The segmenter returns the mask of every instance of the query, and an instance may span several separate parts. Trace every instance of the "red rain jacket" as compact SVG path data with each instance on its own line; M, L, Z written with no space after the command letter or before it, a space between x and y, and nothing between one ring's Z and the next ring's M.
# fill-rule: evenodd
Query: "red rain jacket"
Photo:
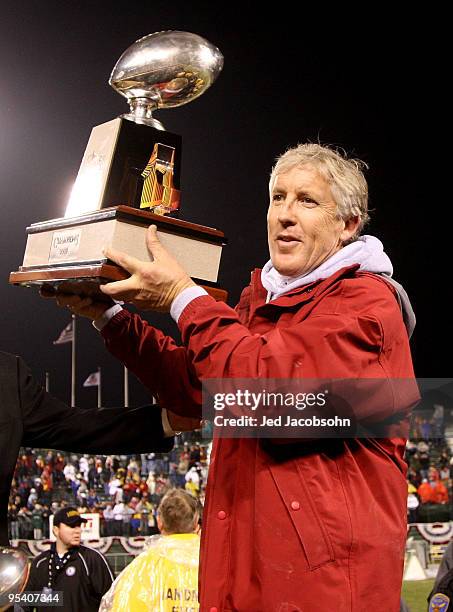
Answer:
M255 439L220 439L214 440L203 520L200 599L202 612L319 612L334 608L338 612L349 612L367 609L395 612L399 611L406 531L406 509L407 489L404 438L307 441L283 445ZM199 415L201 399L200 379L226 377L305 378L413 378L413 370L407 333L393 288L377 275L357 272L357 265L342 269L325 280L301 287L266 304L266 292L261 283L259 269L253 273L251 285L244 290L236 310L207 296L196 298L184 310L179 321L184 346L178 347L174 341L126 310L121 312L102 330L108 349L121 359L157 397L161 405L181 414ZM418 398L416 390L403 408L408 412Z

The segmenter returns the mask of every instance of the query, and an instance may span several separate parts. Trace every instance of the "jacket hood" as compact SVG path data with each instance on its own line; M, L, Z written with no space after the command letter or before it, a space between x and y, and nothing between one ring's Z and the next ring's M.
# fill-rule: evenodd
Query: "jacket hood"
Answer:
M365 235L358 238L358 240L344 247L311 272L295 277L283 276L274 268L271 259L266 263L261 272L261 281L264 287L268 292L268 302L299 287L327 278L342 268L355 264L359 264L359 270L373 273L383 276L387 282L393 286L396 291L403 318L409 337L412 335L415 325L415 315L408 296L403 287L392 278L393 272L393 266L390 259L384 250L382 242L374 236Z

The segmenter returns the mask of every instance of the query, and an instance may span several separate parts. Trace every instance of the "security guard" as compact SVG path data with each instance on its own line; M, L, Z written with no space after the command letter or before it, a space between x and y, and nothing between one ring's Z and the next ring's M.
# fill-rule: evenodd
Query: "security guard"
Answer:
M434 585L433 589L428 597L429 607L429 612L446 612L452 609L451 603L453 599L453 570L449 570L440 580L439 582Z
M26 587L26 591L40 592L58 597L57 593L63 593L63 607L55 607L56 598L52 608L41 604L36 608L41 612L47 611L52 612L56 609L62 612L97 612L103 594L109 590L114 578L111 570L104 556L95 550L81 545L81 525L86 522L74 507L65 507L54 514L53 530L56 540L48 551L42 553L34 559L31 567L29 580Z

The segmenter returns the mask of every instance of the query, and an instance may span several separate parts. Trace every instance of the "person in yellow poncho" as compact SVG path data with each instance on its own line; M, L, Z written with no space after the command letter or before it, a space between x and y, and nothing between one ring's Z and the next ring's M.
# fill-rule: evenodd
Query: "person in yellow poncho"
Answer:
M199 530L198 526L200 513L198 500L182 489L171 489L163 498L158 508L157 521L161 534L149 538L147 549L122 571L103 598L98 612L199 612L198 596Z

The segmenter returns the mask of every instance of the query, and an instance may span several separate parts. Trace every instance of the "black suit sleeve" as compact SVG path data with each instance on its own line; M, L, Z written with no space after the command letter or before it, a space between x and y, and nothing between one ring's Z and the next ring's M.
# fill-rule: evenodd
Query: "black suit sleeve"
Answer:
M21 358L17 358L19 394L24 429L22 446L49 448L74 452L109 454L114 453L131 454L149 451L168 452L173 445L173 438L164 438L161 417L161 409L157 406L145 406L133 409L125 408L95 408L89 409L73 408L49 394L38 384Z

